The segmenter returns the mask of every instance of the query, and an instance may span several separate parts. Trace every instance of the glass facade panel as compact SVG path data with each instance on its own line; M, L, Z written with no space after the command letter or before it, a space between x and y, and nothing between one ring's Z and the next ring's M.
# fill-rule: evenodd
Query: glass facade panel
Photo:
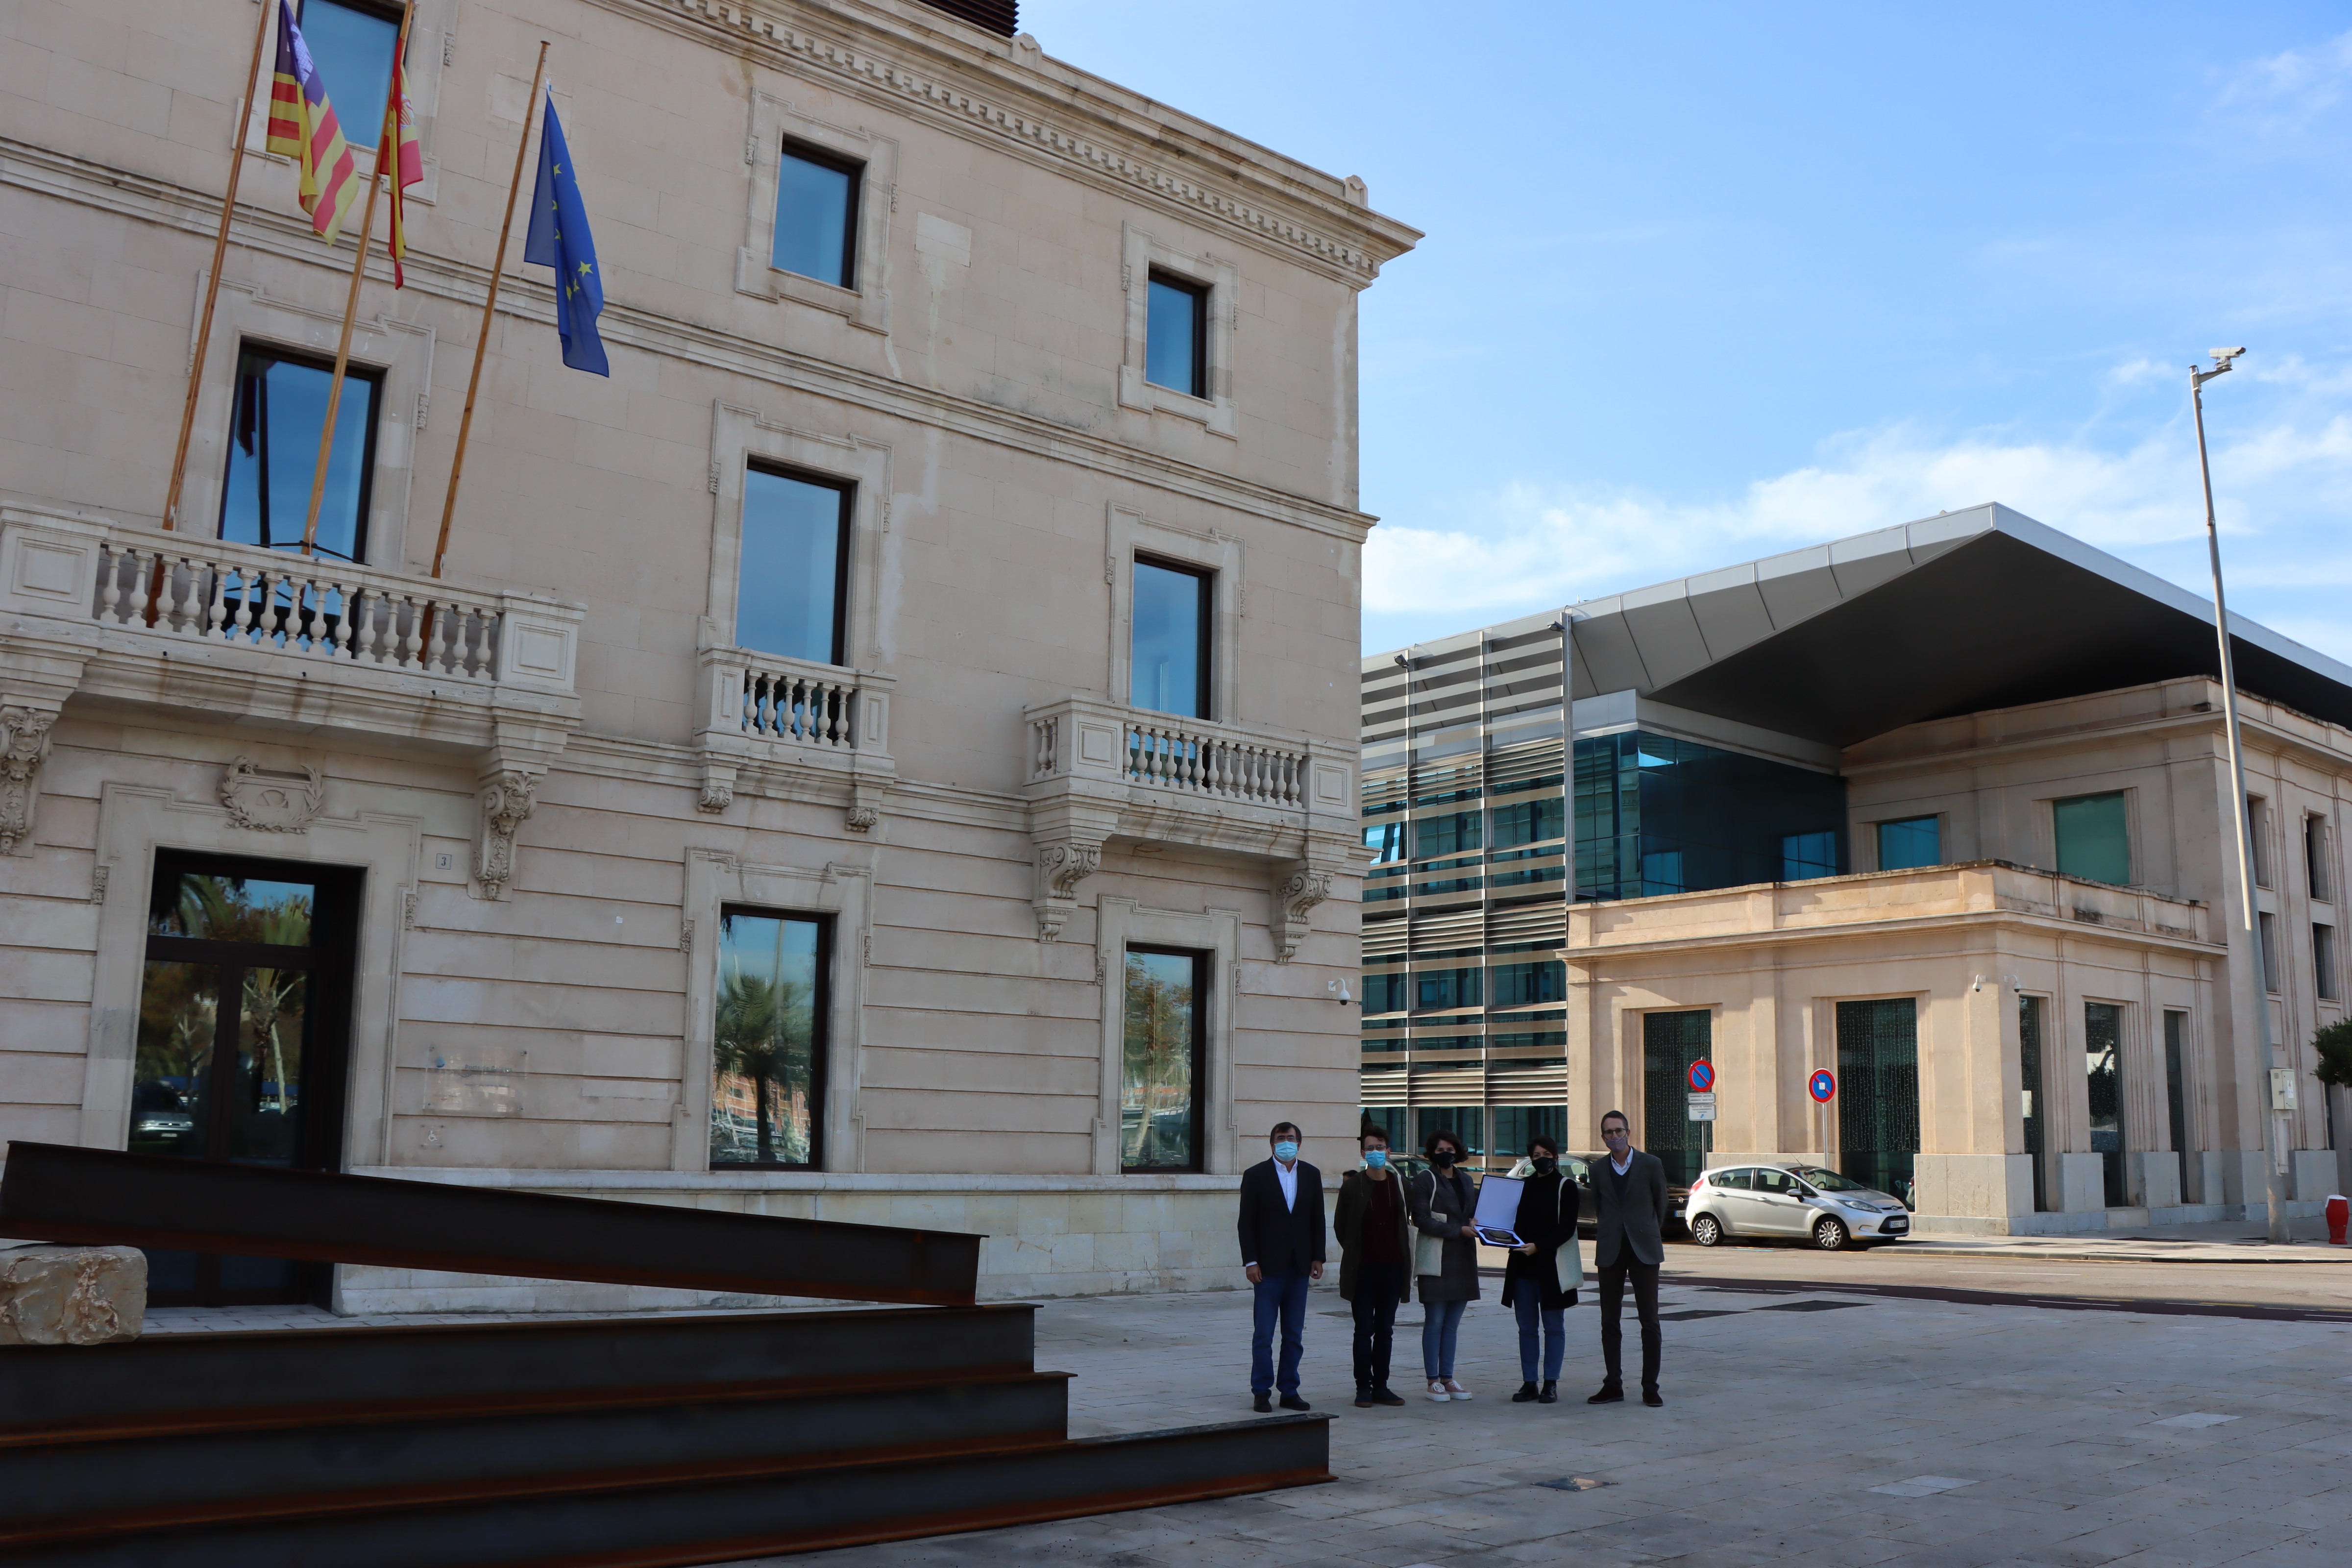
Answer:
M1939 818L1933 816L1876 824L1878 869L1886 870L1935 867L1941 864Z
M861 170L857 166L824 158L789 144L781 153L772 262L775 268L844 288L854 288L856 205Z
M1558 796L1521 800L1493 808L1493 847L1505 848L1562 838L1565 831L1565 799Z
M1837 1003L1839 1166L1843 1174L1916 1206L1914 1170L1920 1140L1916 999L1903 998Z
M1375 1015L1406 1011L1410 980L1408 973L1402 971L1368 972L1361 975L1361 1007L1364 1015Z
M2084 1051L2089 1128L2092 1148L2102 1158L2105 1205L2116 1208L2126 1205L2125 1130L2120 1061L2123 1008L2116 1004L2085 1003Z
M1493 1006L1505 1007L1565 1001L1565 967L1561 961L1539 961L1494 965L1489 972Z
M737 605L736 646L824 664L844 663L841 631L845 559L851 491L842 487L753 468L746 471Z
M721 915L709 1152L712 1166L814 1166L821 1163L827 929L824 920L728 909Z
M1154 274L1150 279L1145 374L1148 382L1197 397L1208 396L1205 377L1206 289Z
M1476 809L1419 819L1414 823L1415 836L1414 858L1421 860L1478 850L1481 844L1482 815Z
M2131 872L2125 793L2115 792L2056 800L2053 805L2057 868L2063 874L2119 885L2130 884Z
M2049 1212L2045 1161L2047 1109L2042 1068L2044 998L2021 994L2019 1024L2021 1053L2021 1108L2023 1146L2031 1165L2033 1205L2036 1212Z
M1168 1170L1196 1171L1201 1168L1201 1090L1205 1075L1202 1063L1206 956L1198 952L1130 949L1127 954L1121 1084L1121 1165L1128 1171Z
M1365 848L1369 851L1370 863L1376 865L1391 864L1402 860L1404 854L1404 824L1399 821L1367 826L1362 830Z
M1669 1184L1688 1185L1704 1167L1713 1123L1688 1120L1688 1070L1692 1063L1707 1056L1711 1038L1711 1012L1705 1010L1654 1013L1643 1014L1644 1128L1642 1146L1663 1161Z
M1482 970L1477 965L1413 971L1414 1011L1446 1011L1482 1005Z
M1528 1153L1529 1141L1538 1135L1548 1135L1565 1147L1565 1110L1564 1107L1501 1107L1494 1111L1496 1130L1493 1152L1498 1156L1517 1157Z
M247 345L239 353L219 531L220 539L269 548L300 550L332 379L332 363ZM364 559L378 391L377 372L358 365L349 366L337 410L335 435L320 505L314 548L322 556L357 563Z
M1204 574L1139 559L1134 563L1130 701L1137 708L1190 717L1211 717L1207 710L1210 593L1211 580Z
M354 153L376 150L381 137L394 49L397 46L401 9L398 5L381 5L345 0L303 0L297 13L298 23L320 75L328 87L342 134Z
M1442 1131L1451 1132L1463 1142L1465 1156L1474 1159L1483 1157L1487 1152L1485 1131L1486 1109L1479 1106L1423 1106L1414 1110L1416 1137L1412 1148L1417 1152L1423 1148L1431 1134Z
M1407 1110L1402 1107L1360 1108L1360 1138L1365 1132L1378 1131L1387 1139L1390 1148L1396 1152L1405 1152L1410 1147L1406 1140Z
M1843 868L1844 783L1840 777L1639 731L1577 740L1573 752L1577 898L1587 900L1632 898L1787 879L1834 874Z

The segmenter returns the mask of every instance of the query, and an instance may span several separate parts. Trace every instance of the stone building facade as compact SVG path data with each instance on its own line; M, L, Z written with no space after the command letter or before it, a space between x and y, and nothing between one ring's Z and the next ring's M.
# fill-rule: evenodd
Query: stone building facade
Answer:
M1418 235L1370 209L1362 181L1331 177L1044 56L1003 6L873 0L418 0L407 62L426 172L409 197L407 287L369 263L317 555L287 548L308 486L352 247L319 245L251 113L240 201L200 381L181 526L159 526L255 12L36 0L10 9L0 119L0 682L9 765L0 810L0 1135L988 1233L986 1289L1022 1295L1223 1284L1238 1278L1226 1193L1271 1121L1295 1117L1328 1161L1351 1146L1355 1018L1336 998L1356 969L1358 563L1356 298ZM548 271L509 261L443 578L428 576L499 217L541 40L604 270L609 380L562 367ZM330 1292L345 1308L619 1305L647 1293L350 1269L327 1281L226 1263L173 1279L205 1300ZM301 23L349 124L362 122L398 6L308 0Z
M2343 1184L2352 1107L2311 1079L2313 1031L2345 1016L2343 830L2352 805L2352 670L2248 621L2235 625L2272 1037L2297 1088L2294 1110L2275 1111L2242 979L2258 959L2243 928L2227 763L2209 605L2002 507L1969 510L1365 660L1364 1110L1399 1139L1454 1124L1499 1158L1540 1128L1590 1146L1600 1113L1619 1106L1678 1175L1743 1160L1820 1160L1907 1197L1925 1228L2024 1233L2241 1217L2266 1204L2263 1118L2283 1118L2291 1204L2307 1215ZM1714 1068L1717 1120L1690 1120L1690 1065ZM1826 1107L1809 1087L1823 1069L1836 1080Z

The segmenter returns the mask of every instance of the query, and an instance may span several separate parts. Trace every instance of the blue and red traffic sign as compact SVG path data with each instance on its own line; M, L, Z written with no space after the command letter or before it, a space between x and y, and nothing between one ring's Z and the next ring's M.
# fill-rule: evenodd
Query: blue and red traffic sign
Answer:
M1815 1072L1809 1081L1809 1094L1817 1102L1825 1104L1835 1095L1837 1085L1834 1074L1826 1068Z
M1709 1062L1702 1058L1693 1062L1688 1068L1687 1079L1690 1089L1696 1092L1707 1092L1713 1089L1715 1079L1715 1070Z

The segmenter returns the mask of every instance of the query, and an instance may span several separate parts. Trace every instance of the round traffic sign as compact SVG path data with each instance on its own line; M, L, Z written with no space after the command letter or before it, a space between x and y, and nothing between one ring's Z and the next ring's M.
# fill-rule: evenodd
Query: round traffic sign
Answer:
M1811 1077L1809 1085L1809 1092L1815 1102L1827 1103L1834 1095L1837 1088L1835 1075L1827 1069L1817 1070Z
M1715 1070L1709 1062L1702 1058L1693 1062L1688 1068L1687 1079L1690 1089L1696 1092L1706 1092L1712 1090L1715 1079Z

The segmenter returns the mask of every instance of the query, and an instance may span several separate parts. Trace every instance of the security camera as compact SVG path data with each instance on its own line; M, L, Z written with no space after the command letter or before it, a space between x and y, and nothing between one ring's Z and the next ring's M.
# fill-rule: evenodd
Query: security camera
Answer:
M2210 357L2217 361L2227 361L2244 354L2247 351L2244 346L2230 348L2216 348L2209 351Z

